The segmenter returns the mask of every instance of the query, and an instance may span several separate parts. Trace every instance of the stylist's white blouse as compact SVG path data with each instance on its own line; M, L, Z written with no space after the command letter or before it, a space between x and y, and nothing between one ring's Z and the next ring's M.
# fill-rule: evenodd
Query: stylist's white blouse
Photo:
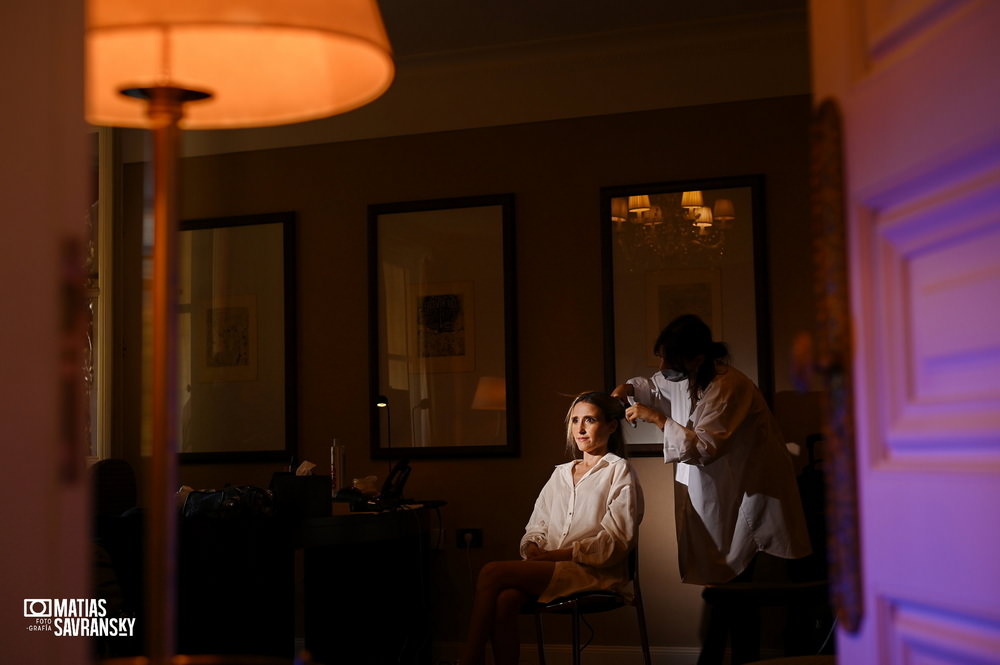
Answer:
M632 592L627 572L627 554L634 541L643 512L642 492L636 476L628 461L612 453L607 453L573 486L573 461L557 466L536 500L533 511L520 544L520 551L523 559L529 542L548 550L572 547L572 560L556 562L553 577L538 601L545 602L580 591L610 588L628 595Z
M798 558L810 554L811 548L792 463L776 422L758 388L746 375L734 368L722 365L692 411L687 381L668 382L658 373L651 379L640 377L628 380L635 390L635 400L669 415L663 433L664 462L677 462L675 493L675 512L681 580L693 584L723 583L742 573L758 550L783 558Z

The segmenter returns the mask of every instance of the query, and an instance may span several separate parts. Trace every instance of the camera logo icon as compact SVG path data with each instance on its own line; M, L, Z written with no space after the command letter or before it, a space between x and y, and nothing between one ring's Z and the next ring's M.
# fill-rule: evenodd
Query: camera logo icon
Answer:
M52 617L52 599L24 599L24 617Z

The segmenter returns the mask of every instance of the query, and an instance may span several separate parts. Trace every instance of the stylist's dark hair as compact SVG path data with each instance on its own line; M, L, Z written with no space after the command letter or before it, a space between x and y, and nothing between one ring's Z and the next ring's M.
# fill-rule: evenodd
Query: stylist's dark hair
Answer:
M608 451L622 457L626 457L626 448L622 426L620 421L625 418L625 408L619 400L604 392L585 392L575 397L568 410L564 421L566 432L566 447L567 455L573 459L582 458L582 454L576 445L569 427L571 415L574 407L581 402L592 404L598 408L606 421L619 421L619 426L611 434L608 441Z
M713 341L710 328L701 318L693 314L685 314L671 321L661 332L654 345L654 354L660 355L668 365L680 369L688 361L701 354L705 357L692 381L698 388L705 389L717 373L716 362L726 362L729 355L727 346L721 342Z

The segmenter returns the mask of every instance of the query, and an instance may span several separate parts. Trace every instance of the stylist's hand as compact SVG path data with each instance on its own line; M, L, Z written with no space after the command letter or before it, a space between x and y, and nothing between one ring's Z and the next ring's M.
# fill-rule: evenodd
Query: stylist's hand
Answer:
M628 405L628 397L634 396L634 386L625 382L616 387L610 394L612 397L616 398L624 405Z
M665 427L666 417L660 411L651 407L637 403L627 408L625 414L626 420L630 423L634 423L638 420L649 422L654 424L661 430Z

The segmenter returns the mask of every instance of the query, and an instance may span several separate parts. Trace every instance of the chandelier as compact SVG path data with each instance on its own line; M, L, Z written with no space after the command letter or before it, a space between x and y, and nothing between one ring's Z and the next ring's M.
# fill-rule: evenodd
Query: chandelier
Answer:
M711 191L668 192L617 197L611 199L611 219L615 241L629 254L646 254L650 260L671 260L684 262L688 260L709 261L724 255L727 232L731 232L736 219L735 206L730 198L709 198Z

